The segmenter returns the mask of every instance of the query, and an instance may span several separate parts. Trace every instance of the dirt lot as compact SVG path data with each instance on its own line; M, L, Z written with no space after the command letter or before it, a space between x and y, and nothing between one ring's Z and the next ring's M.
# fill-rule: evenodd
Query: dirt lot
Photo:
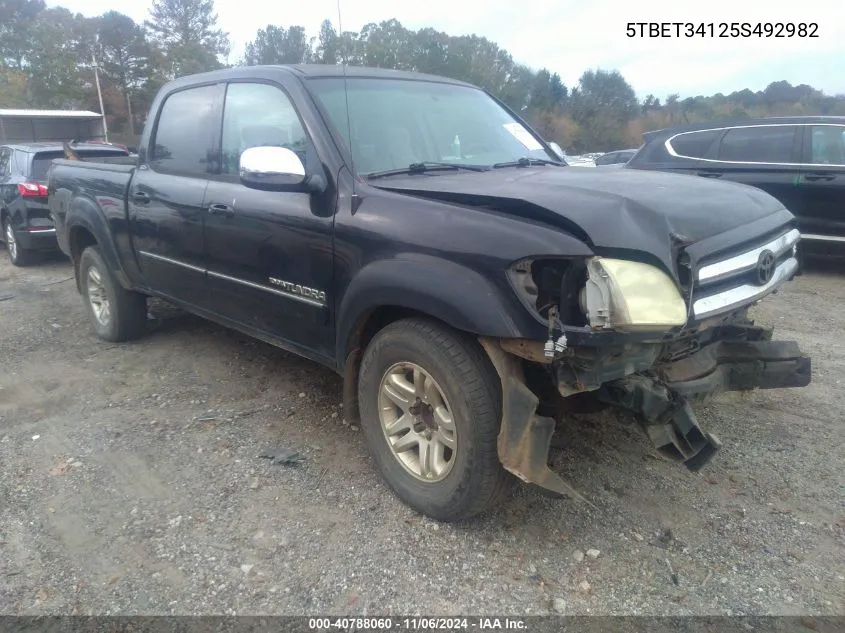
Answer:
M795 337L814 358L814 382L808 389L730 396L699 412L702 420L725 444L705 473L695 475L656 456L639 430L609 413L579 416L572 446L555 457L558 468L598 509L547 499L521 488L511 504L472 524L449 526L419 517L398 502L373 471L359 431L342 423L340 379L318 366L200 320L161 308L155 330L139 343L111 346L92 337L66 261L58 259L21 271L0 256L0 613L359 614L395 613L450 614L841 614L845 613L845 389L845 276L828 269L808 273L758 309L757 318L776 325L782 338ZM302 451L308 461L293 467L273 465L257 455L279 444Z

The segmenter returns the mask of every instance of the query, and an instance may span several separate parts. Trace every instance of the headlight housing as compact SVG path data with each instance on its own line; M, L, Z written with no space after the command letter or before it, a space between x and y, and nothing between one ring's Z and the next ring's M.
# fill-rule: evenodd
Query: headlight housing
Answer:
M675 283L663 271L652 265L634 261L597 257L587 260L588 279L581 293L581 307L587 316L592 327L625 331L661 331L684 325L688 319L687 307Z

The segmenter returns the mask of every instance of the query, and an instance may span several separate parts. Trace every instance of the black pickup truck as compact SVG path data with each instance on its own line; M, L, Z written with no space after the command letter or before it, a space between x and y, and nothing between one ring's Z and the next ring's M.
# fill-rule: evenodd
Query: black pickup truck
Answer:
M600 173L567 167L535 131L495 98L470 85L438 77L376 69L327 66L241 67L182 78L165 85L153 103L135 167L57 159L48 177L49 202L61 247L74 261L77 283L97 335L114 342L145 334L147 296L161 297L194 313L319 362L344 376L344 415L360 424L377 468L403 501L439 520L461 520L493 506L518 478L552 495L584 498L548 466L549 448L575 408L592 402L631 410L660 451L697 471L713 456L720 442L698 426L690 403L720 391L807 386L811 379L810 361L794 342L772 341L772 331L750 321L746 309L796 275L798 233L793 215L771 196L752 187L685 176L627 170Z

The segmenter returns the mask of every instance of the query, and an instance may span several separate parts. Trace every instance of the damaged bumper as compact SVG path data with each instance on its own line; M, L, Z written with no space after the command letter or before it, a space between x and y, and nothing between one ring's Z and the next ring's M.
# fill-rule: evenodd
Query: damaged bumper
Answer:
M691 349L672 358L665 345L634 345L610 350L570 348L562 357L553 360L542 357L542 343L485 339L481 340L502 381L503 415L498 444L499 458L505 468L526 483L535 484L549 494L586 500L548 467L548 454L557 420L537 414L540 397L527 385L523 367L524 360L544 364L557 387L559 398L591 390L601 402L633 412L645 432L664 456L680 462L693 471L701 469L715 454L720 446L719 439L699 427L690 400L723 392L808 386L811 381L811 361L793 341L771 341L771 330L749 324L717 328L692 341Z
M669 389L683 396L747 390L804 387L811 383L811 359L803 355L797 343L793 341L726 341L722 340L711 344L685 358L676 361L663 368L661 377Z

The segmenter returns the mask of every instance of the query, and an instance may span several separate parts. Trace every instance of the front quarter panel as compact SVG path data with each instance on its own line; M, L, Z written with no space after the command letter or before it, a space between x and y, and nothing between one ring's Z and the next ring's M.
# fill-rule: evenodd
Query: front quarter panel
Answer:
M338 323L337 354L341 364L349 350L349 341L362 317L373 309L385 306L403 307L431 315L460 330L491 337L542 339L547 331L545 325L522 305L507 280L506 269L518 259L541 256L588 257L594 254L585 244L569 234L541 223L517 218L492 210L458 206L376 189L363 184L359 192L362 200L354 213L348 197L342 196L335 226L335 270Z

